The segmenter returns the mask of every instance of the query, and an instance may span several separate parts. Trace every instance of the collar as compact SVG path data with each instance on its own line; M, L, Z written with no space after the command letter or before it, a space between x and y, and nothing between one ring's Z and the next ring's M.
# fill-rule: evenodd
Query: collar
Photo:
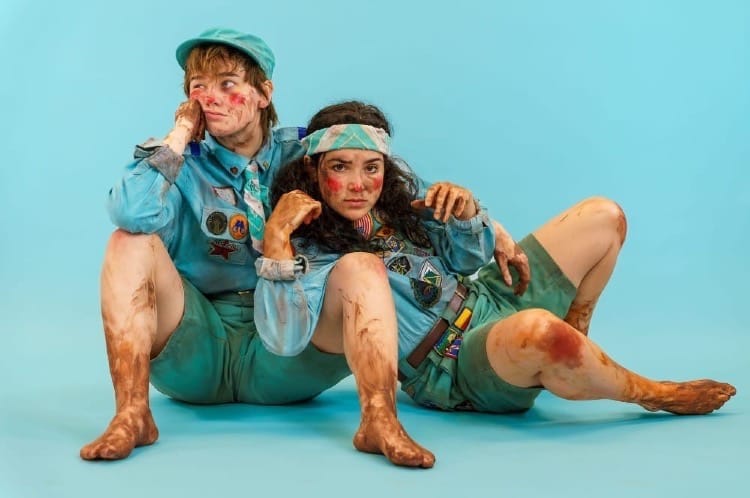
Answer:
M214 137L207 133L203 142L210 153L214 155L227 172L235 177L241 175L249 163L255 161L261 170L266 170L270 165L273 150L272 143L274 140L273 129L268 138L253 158L249 159L226 148L219 143Z

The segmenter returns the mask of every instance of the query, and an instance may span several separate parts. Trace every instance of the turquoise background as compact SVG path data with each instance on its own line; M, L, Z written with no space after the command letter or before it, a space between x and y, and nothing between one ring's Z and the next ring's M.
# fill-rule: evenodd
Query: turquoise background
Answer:
M0 187L3 358L0 362L0 484L1 497L271 495L381 496L391 492L422 496L476 495L486 496L700 496L720 490L723 496L746 496L749 435L747 291L750 232L750 139L750 4L746 1L403 1L197 1L57 2L4 0L0 5L2 144ZM401 397L400 414L413 435L438 454L438 467L425 473L391 467L381 458L357 454L349 444L359 414L351 379L307 406L278 408L238 406L198 408L178 404L154 393L154 412L162 434L158 444L114 465L78 461L77 450L101 431L111 415L112 402L98 308L98 271L111 225L104 210L104 197L138 142L167 133L181 95L181 72L173 56L176 45L206 28L222 25L262 35L277 54L274 100L284 125L303 125L318 108L346 97L368 100L384 109L395 125L394 147L425 178L449 180L469 186L518 239L584 196L603 195L619 201L629 218L629 235L618 267L595 315L590 335L620 362L656 379L716 378L737 384L739 395L718 414L699 418L646 414L636 407L610 402L571 403L545 394L526 417L447 415L420 409Z

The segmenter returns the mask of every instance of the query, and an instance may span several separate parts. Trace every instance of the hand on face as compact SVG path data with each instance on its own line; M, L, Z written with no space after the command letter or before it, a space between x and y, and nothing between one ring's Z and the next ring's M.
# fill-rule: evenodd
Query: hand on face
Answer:
M468 189L449 182L437 182L430 186L426 194L424 199L418 199L412 202L412 207L419 210L429 208L434 210L433 218L444 223L448 221L451 215L461 220L467 220L477 215L477 211L473 195Z
M175 127L183 127L188 131L191 141L199 141L203 140L205 131L205 121L200 103L193 99L189 99L179 105L175 113Z
M264 95L260 92L246 80L246 71L241 68L235 68L228 65L219 69L217 74L197 74L191 77L189 86L190 98L199 102L202 109L208 131L216 138L223 138L238 135L252 135L260 124L260 110L270 105L270 95L273 89L270 81L264 82L269 95ZM247 136L238 136L239 139L247 139Z

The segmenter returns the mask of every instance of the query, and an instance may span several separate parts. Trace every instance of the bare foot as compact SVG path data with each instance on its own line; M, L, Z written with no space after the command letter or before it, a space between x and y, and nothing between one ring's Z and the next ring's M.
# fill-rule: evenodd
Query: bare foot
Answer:
M658 392L645 396L638 404L651 411L662 410L677 414L707 414L722 407L737 391L732 385L705 379L686 382L672 382L666 381L657 383L662 387Z
M145 409L126 409L116 414L103 434L93 442L83 447L80 452L81 459L89 460L100 459L113 460L122 459L128 456L135 447L149 445L155 442L158 437L158 430L153 419L150 409L146 407Z
M433 454L413 441L393 414L385 410L378 410L377 412L364 416L361 424L352 442L357 450L368 453L383 454L393 463L401 466L430 468L434 466L435 458Z

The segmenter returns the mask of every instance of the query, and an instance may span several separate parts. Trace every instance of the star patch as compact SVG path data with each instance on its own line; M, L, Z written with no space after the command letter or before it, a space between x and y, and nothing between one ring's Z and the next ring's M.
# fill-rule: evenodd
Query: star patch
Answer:
M410 271L412 266L410 262L406 256L400 256L393 259L388 263L387 267L389 270L402 275L406 275Z
M210 242L210 250L209 255L219 256L228 261L230 257L230 255L238 250L238 247L233 243L228 241L222 240L214 240Z

